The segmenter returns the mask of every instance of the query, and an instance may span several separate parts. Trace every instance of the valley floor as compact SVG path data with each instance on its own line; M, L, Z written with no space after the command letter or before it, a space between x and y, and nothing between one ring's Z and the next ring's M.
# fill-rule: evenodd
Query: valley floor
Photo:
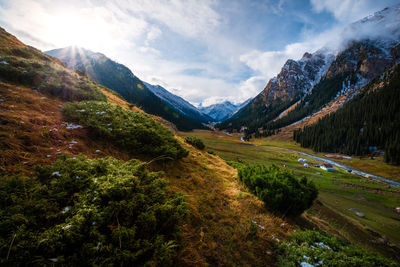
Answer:
M400 214L396 213L395 208L400 206L400 189L375 179L367 178L349 173L344 170L335 167L335 172L327 172L312 165L323 163L310 157L298 154L294 150L301 151L322 157L329 158L353 168L396 180L400 175L400 168L383 163L382 158L369 159L361 158L344 158L340 155L326 155L322 153L314 153L310 150L301 148L296 143L285 140L281 141L277 138L257 139L250 142L242 142L238 134L229 135L223 132L199 131L187 133L179 133L184 136L196 136L203 140L209 150L214 152L225 160L239 160L253 164L262 164L269 165L274 164L292 171L299 176L305 175L316 183L320 193L312 208L293 223L301 227L321 229L331 234L341 237L368 249L378 251L394 258L400 254ZM303 162L298 162L299 158L306 158L309 167L305 167ZM364 216L358 216L355 211L362 212Z

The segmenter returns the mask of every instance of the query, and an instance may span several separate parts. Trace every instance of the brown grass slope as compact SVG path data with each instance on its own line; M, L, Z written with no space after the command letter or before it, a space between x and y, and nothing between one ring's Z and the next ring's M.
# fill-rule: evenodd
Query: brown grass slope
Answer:
M182 138L176 137L190 152L188 157L176 162L150 164L149 169L163 170L172 190L184 193L189 203L190 211L190 218L183 228L182 249L178 257L179 264L186 266L210 266L218 265L231 266L235 265L246 266L269 266L274 264L276 239L282 240L292 228L282 220L266 212L262 203L239 184L236 170L229 166L220 158L203 151L198 150L183 142ZM11 83L8 77L1 77L0 85L0 173L9 174L22 172L27 174L32 173L32 166L53 163L59 154L75 155L84 154L90 158L110 156L127 161L131 156L125 151L119 149L108 142L93 140L89 137L87 128L68 129L66 120L61 112L66 99L39 91L35 87L23 86L16 81ZM63 70L62 64L44 55L38 50L25 46L15 38L1 29L0 36L0 57L9 56L26 59L26 55L15 54L13 47L27 51L29 58L43 64L50 62ZM109 90L88 81L95 90L100 90L110 103L138 112L143 112L131 105ZM79 80L85 82L87 78L67 70L72 84ZM256 221L258 230L251 229L252 221ZM152 117L156 120L164 122L161 118ZM173 128L173 125L167 123L167 127ZM51 76L44 77L56 78Z

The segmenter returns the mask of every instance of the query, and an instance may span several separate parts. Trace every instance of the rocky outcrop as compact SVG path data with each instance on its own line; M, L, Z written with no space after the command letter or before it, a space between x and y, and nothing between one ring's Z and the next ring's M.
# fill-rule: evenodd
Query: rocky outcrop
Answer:
M270 80L264 89L253 101L252 105L262 105L269 106L274 101L278 99L285 101L293 99L296 96L303 95L311 90L316 83L318 83L321 78L326 72L334 59L334 55L325 50L320 50L313 54L305 53L301 59L297 61L290 59L286 62L277 76Z

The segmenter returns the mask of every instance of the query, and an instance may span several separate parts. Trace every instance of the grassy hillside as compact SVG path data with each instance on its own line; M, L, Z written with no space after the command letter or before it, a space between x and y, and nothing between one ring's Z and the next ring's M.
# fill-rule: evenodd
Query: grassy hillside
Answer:
M334 172L326 172L312 165L322 163L297 153L293 150L301 151L301 147L290 143L270 142L265 139L255 139L259 145L241 142L238 135L229 136L222 132L196 131L192 133L180 133L184 136L195 136L203 141L206 145L206 150L210 150L224 159L229 161L240 162L248 164L260 164L269 166L273 164L287 170L291 171L298 177L305 176L315 183L319 192L318 198L310 209L292 223L306 228L319 229L369 249L394 257L399 253L400 240L398 220L399 216L394 209L400 205L400 189L384 184L372 179L367 179L338 169ZM297 160L301 157L307 159L310 167L306 168ZM359 210L365 214L363 218L356 215L350 208ZM398 174L398 168L394 167L393 172ZM313 153L307 149L306 153ZM353 162L357 159L349 159ZM360 167L361 163L356 165Z
M66 65L72 69L76 69L86 74L94 81L115 91L123 97L127 101L138 106L146 112L163 118L173 123L181 130L203 129L205 128L200 121L185 115L176 109L171 105L165 102L148 89L146 85L125 66L114 61L99 53L95 53L78 47L68 47L66 48L53 50L45 52L62 60Z
M227 265L237 264L246 265L271 265L275 260L275 241L270 237L273 235L282 240L288 232L292 232L290 224L283 224L283 220L265 212L263 204L238 183L236 170L228 165L218 157L196 149L177 137L180 144L190 152L188 156L178 161L170 162L154 162L148 165L149 170L164 172L163 178L168 182L168 192L183 193L188 203L189 213L188 221L182 225L179 249L176 259L179 264L188 266ZM132 154L105 140L91 138L90 131L87 127L72 129L78 125L67 120L62 113L64 102L33 91L29 88L2 83L0 89L5 101L1 103L2 117L10 121L6 127L1 127L1 146L7 149L1 155L1 167L3 175L9 176L19 172L32 176L34 166L51 164L62 154L73 156L82 154L92 158L102 158L109 155L122 160L127 160L133 157L148 161L152 157ZM266 231L260 229L256 235L249 235L252 220L265 227ZM122 104L126 109L130 109L128 104L111 93L108 102L115 104ZM13 235L12 230L7 236L7 242L11 242Z
M55 84L54 91L41 91L29 84L23 84L18 80L10 82L10 77L0 79L0 200L0 226L2 233L0 239L0 265L50 265L89 264L172 266L268 266L279 264L280 247L287 237L310 224L346 238L351 231L340 231L333 227L329 227L315 215L311 213L297 219L289 219L269 213L262 202L239 182L237 171L218 156L196 148L167 129L172 127L161 118L147 115L121 98L115 93L92 82L85 76L75 76L74 72L69 71L72 84L92 83L95 99L59 97L51 92L59 92L59 85L69 92L77 87L65 87L62 82ZM221 138L225 150L251 160L252 151L237 149L239 142ZM354 222L343 215L343 221L359 232L353 232L367 241L370 236L367 231L354 226ZM390 238L390 242L397 242L390 232L398 232L389 220L383 230ZM377 201L383 205L392 205L397 201L384 196ZM385 209L374 224L382 223L389 212ZM332 207L323 205L321 209L312 207L312 211L332 211ZM383 245L377 245L378 249L391 255ZM338 182L344 182L348 177L341 173ZM88 90L73 91L82 97ZM40 51L34 59L45 65L40 58ZM261 151L259 160L264 161L265 152ZM341 192L344 196L341 200L345 201L349 195ZM378 232L373 225L368 225L369 229ZM62 65L54 61L58 68L65 69ZM0 57L10 56L6 50ZM325 178L320 182L331 185ZM49 74L45 80L55 78ZM147 145L145 150L141 149L143 143ZM217 153L218 139L214 147ZM318 179L312 178L318 187ZM205 138L204 143L209 146L209 142Z
M48 60L57 67L71 74L72 83L79 84L80 79L92 84L96 95L104 96L109 104L102 104L107 110L97 110L82 103L67 104L66 100L82 100L58 97L51 92L38 90L29 83L22 84L19 80L10 81L11 76L0 78L0 145L2 152L0 156L0 173L1 197L7 205L1 207L1 223L7 231L1 235L1 263L49 264L72 262L84 255L88 263L121 261L156 264L170 263L189 266L230 265L234 264L259 266L272 265L276 258L276 242L271 236L283 240L288 232L292 232L292 227L280 219L266 212L262 203L237 182L237 171L218 157L197 149L180 138L169 134L177 146L189 151L189 155L179 160L159 161L152 154L123 147L111 137L98 137L98 132L92 132L98 126L102 127L103 120L93 124L77 115L83 109L90 111L92 115L104 111L113 113L114 109L128 119L115 129L124 129L126 123L138 124L129 120L139 118L148 128L165 121L160 118L146 115L136 107L123 100L116 94L65 68L57 61ZM154 200L155 208L160 203L170 203L179 192L187 203L189 213L185 220L174 220L181 233L169 238L158 225L155 232L146 232L147 252L135 260L132 253L145 253L135 250L133 240L144 240L130 232L122 231L122 226L130 228L140 222L132 222L121 214L103 221L93 220L85 215L84 205L105 204L85 202L88 192L94 190L117 205L121 205L121 213L128 215L131 211L126 204L140 205L139 198L131 199L131 195L117 193L127 185L116 181L131 181L133 176L125 174L129 159L138 158L130 166L142 166L150 172L158 172L157 177L167 182L164 201L156 193L147 197ZM174 210L181 208L169 205L170 213L163 213L163 221L173 221ZM73 117L68 117L62 112L66 106L74 107ZM39 58L40 52L34 49L39 64L47 64ZM254 231L254 221L265 228ZM55 91L64 86L61 82L55 85ZM153 133L144 133L144 137L152 139ZM90 233L96 234L97 239L87 238ZM6 50L0 57L10 56ZM49 74L44 80L56 78ZM168 131L158 127L158 132ZM135 176L143 175L134 170ZM45 223L41 223L44 218L50 219ZM97 242L85 243L88 239ZM91 212L92 216L103 216Z

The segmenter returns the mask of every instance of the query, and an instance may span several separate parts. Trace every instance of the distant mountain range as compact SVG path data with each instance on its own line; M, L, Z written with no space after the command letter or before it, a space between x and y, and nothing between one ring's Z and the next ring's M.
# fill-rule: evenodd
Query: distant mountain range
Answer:
M205 113L204 113L191 104L189 102L178 96L173 94L160 85L152 85L146 82L144 82L147 88L151 91L162 100L172 106L176 109L181 113L190 118L200 122L206 123L213 122L214 118L211 117Z
M239 130L242 126L246 126L248 135L252 134L256 135L269 134L273 131L294 123L321 110L327 104L340 96L346 95L346 102L361 90L368 82L396 64L400 58L399 44L400 40L400 4L376 13L350 25L344 30L343 35L346 39L342 46L343 48L335 55L327 49L321 49L312 54L306 52L300 60L288 59L278 75L270 80L263 91L232 117L217 126L219 128L230 130Z
M175 124L179 130L191 130L197 128L205 128L203 124L212 121L212 119L199 111L189 103L181 98L169 92L160 86L154 86L144 82L134 75L129 68L110 59L103 54L90 51L83 48L73 46L47 51L46 53L61 60L68 68L81 71L88 75L91 79L115 91L123 97L129 102L141 107L144 111L161 117Z
M240 103L235 105L229 101L225 101L221 103L219 103L204 107L201 105L199 106L199 110L204 113L213 118L215 121L220 122L225 120L231 117L244 106L248 103L249 103L251 99L249 99L242 103Z

